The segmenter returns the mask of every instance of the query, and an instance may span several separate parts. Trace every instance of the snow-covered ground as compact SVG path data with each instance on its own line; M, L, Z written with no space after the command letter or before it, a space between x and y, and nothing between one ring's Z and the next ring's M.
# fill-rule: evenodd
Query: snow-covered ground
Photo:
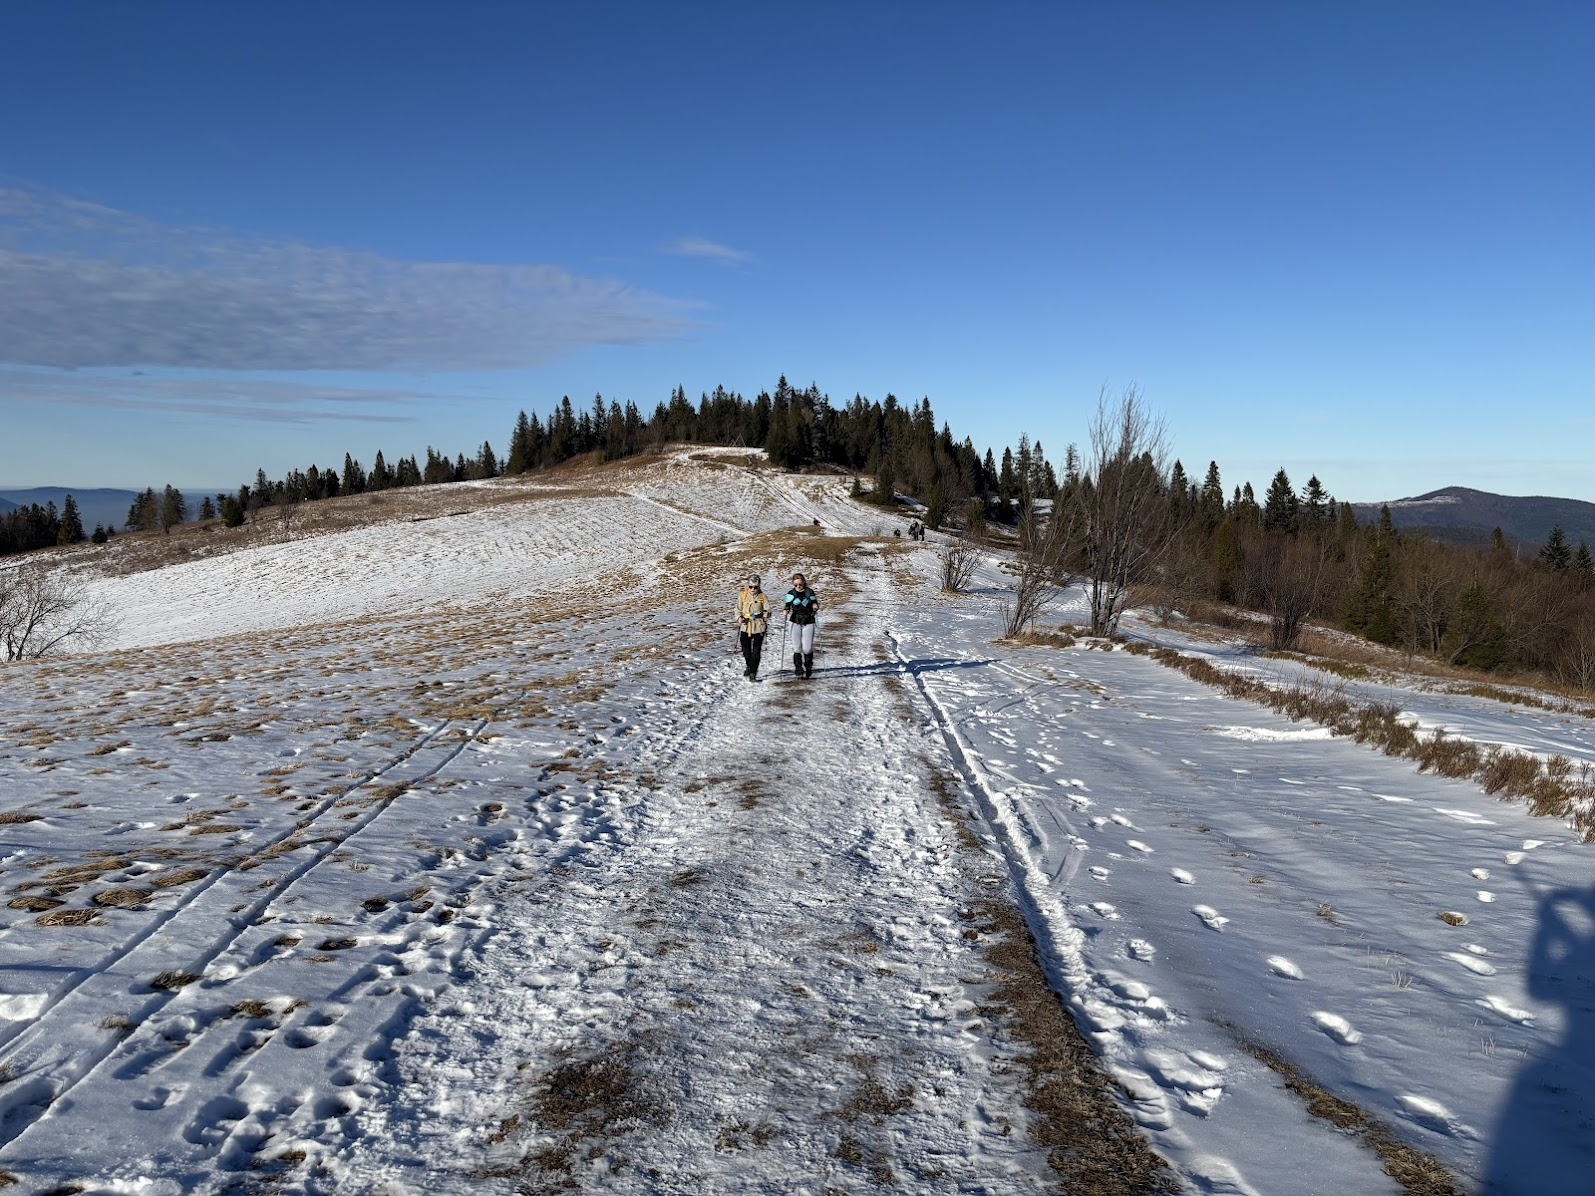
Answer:
M634 1192L1047 1192L1061 1185L1027 1078L1022 1030L994 997L993 962L971 911L995 899L1023 912L1051 981L1123 1091L1121 1106L1189 1191L1340 1194L1400 1191L1372 1144L1382 1137L1433 1155L1464 1191L1589 1192L1595 1077L1595 891L1588 848L1560 824L1210 689L1126 651L996 644L995 568L982 595L936 594L934 550L890 539L891 519L847 501L844 481L746 468L746 454L683 453L605 472L587 496L533 484L521 500L244 550L96 583L122 619L114 650L0 672L0 1168L26 1191L416 1193L575 1190ZM802 567L826 599L814 682L784 680L776 638L755 687L731 657L733 579L757 570L776 593ZM1480 739L1592 759L1588 720L1388 683L1404 710ZM1378 1127L1358 1135L1328 1125L1266 1059L1356 1107ZM1231 667L1294 668L1232 654Z

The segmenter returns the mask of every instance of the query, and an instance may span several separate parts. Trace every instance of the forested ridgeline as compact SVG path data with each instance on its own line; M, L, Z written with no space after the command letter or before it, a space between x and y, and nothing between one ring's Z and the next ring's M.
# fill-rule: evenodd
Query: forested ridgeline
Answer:
M193 516L236 526L270 508L280 512L320 499L548 470L582 458L612 461L659 451L671 443L759 447L781 468L837 467L874 478L869 490L855 481L855 497L887 504L911 495L930 529L951 525L979 539L991 522L1018 527L1026 575L1039 585L1083 577L1092 596L1093 630L1112 632L1134 586L1165 612L1222 603L1264 614L1273 647L1293 648L1310 618L1377 642L1477 670L1537 673L1580 688L1595 688L1595 567L1587 544L1568 545L1558 529L1538 552L1508 542L1498 531L1485 550L1451 546L1393 527L1387 511L1375 523L1362 523L1313 476L1298 493L1282 468L1260 502L1248 482L1226 493L1216 462L1199 483L1169 456L1133 391L1119 408L1100 407L1085 460L1070 444L1059 475L1039 444L1022 437L998 459L936 421L929 399L904 405L893 396L834 405L816 386L797 390L785 380L750 400L721 386L692 403L679 387L646 418L635 404L597 398L580 410L566 396L546 417L520 412L502 458L487 441L471 456L449 457L431 449L390 461L378 450L369 469L348 452L341 467L312 465L273 480L262 470L235 492L202 497L196 509L172 486L139 494L128 513L127 530L169 530ZM86 535L70 495L64 509L25 507L0 515L0 555L82 540ZM96 527L93 539L104 540L112 529Z

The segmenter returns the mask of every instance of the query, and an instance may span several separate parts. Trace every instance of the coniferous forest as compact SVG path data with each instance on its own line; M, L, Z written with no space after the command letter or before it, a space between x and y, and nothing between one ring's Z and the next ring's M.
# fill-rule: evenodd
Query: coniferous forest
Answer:
M1272 647L1294 649L1310 619L1405 652L1484 672L1539 675L1581 689L1595 688L1595 564L1587 543L1568 544L1558 528L1537 552L1509 543L1498 530L1486 549L1457 547L1393 527L1387 509L1377 523L1359 524L1349 503L1337 502L1315 475L1298 491L1282 468L1259 500L1249 481L1226 492L1217 462L1210 462L1200 482L1177 460L1166 468L1148 456L1138 473L1157 491L1158 519L1137 532L1157 542L1128 581L1139 588L1138 599L1163 614L1240 608L1266 616ZM524 474L582 459L613 461L658 451L671 442L761 448L782 468L836 467L870 479L853 490L859 500L888 503L909 495L929 529L958 529L976 538L1009 526L1026 542L1026 512L1050 509L1061 523L1096 482L1071 444L1057 470L1041 446L1025 437L997 457L936 421L930 402L870 401L858 395L838 406L814 384L799 391L785 379L750 400L721 386L691 402L680 386L650 413L600 396L579 409L567 396L545 416L520 412L501 458L490 442L452 459L432 448L390 461L378 450L369 467L346 451L341 465L311 466L274 479L261 470L235 492L203 497L195 509L175 487L143 491L129 509L125 530L166 532L193 517L235 527L263 509L392 489ZM70 495L64 508L30 506L0 514L0 556L88 539ZM1059 580L1088 571L1081 544L1065 545L1049 564ZM91 538L104 543L114 529L96 527Z

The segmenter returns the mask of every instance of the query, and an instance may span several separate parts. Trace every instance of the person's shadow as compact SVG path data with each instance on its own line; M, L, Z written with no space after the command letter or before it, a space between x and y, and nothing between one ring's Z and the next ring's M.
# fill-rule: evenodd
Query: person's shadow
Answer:
M1561 1007L1565 1021L1562 1041L1545 1046L1519 1073L1495 1131L1483 1193L1487 1196L1590 1196L1595 1193L1595 889L1550 892L1541 902L1538 928L1527 975L1528 994L1540 1001Z

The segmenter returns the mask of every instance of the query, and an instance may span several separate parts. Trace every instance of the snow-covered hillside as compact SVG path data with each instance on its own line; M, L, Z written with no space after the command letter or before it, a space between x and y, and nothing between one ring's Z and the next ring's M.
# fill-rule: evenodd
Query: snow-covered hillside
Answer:
M844 479L782 476L735 453L685 452L556 482L476 484L436 518L363 525L96 581L121 621L113 650L0 671L0 1173L32 1192L847 1192L893 1185L915 1192L1587 1193L1595 1074L1595 901L1589 849L1561 824L1212 690L1112 645L999 645L1001 571L988 561L975 594L937 594L934 549L891 538L892 518L848 501ZM759 685L742 680L729 615L737 578L759 571L777 595L794 568L814 579L824 601L814 681L784 677L777 622ZM1423 719L1484 740L1595 759L1589 721L1391 681L1379 693ZM1069 1042L1088 1044L1118 1089L1066 1071ZM1041 977L1053 984L1083 1038L1058 1017ZM1227 667L1290 669L1232 654Z

